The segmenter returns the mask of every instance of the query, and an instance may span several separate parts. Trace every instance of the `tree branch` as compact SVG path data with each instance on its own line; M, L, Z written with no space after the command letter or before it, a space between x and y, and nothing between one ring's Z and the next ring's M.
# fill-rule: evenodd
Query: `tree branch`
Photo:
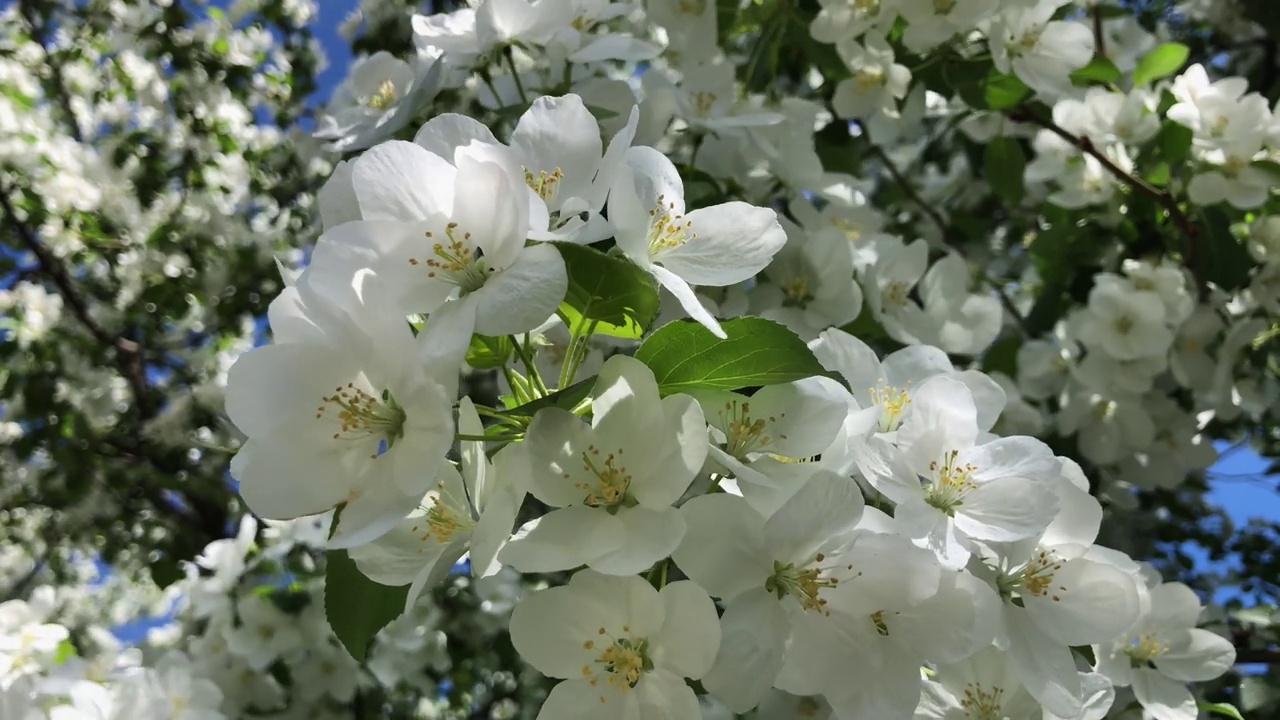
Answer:
M1236 664L1263 664L1280 665L1280 650L1241 648L1237 648L1236 655Z
M877 145L867 136L868 143L867 147L870 154L878 158L886 170L908 198L922 210L938 228L945 244L952 245L947 221L940 212L919 194L889 157L882 147Z
M1016 107L1006 111L1006 116L1012 121L1029 123L1051 132L1096 160L1113 176L1134 190L1152 199L1165 210L1169 217L1182 233L1184 250L1182 263L1191 273L1202 296L1206 289L1206 284L1198 266L1198 229L1181 208L1172 194L1167 189L1160 189L1120 168L1086 136L1077 136L1058 125L1052 119L1043 117L1025 107Z

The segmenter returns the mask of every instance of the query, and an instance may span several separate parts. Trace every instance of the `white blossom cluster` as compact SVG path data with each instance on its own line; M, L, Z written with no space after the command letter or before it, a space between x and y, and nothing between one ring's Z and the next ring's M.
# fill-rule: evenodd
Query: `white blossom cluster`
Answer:
M487 1L459 11L413 18L417 55L408 62L374 55L355 68L319 133L337 148L363 151L337 167L318 199L325 228L309 264L269 308L274 344L248 352L229 372L227 412L249 439L231 465L247 504L265 517L292 518L340 509L328 546L347 551L365 576L387 586L409 586L408 608L465 556L479 579L504 569L570 579L522 599L511 616L511 640L527 663L558 682L538 717L687 718L724 711L773 718L1101 718L1130 711L1130 699L1159 720L1192 720L1200 712L1188 684L1217 678L1235 662L1232 643L1197 626L1202 604L1186 586L1166 583L1122 552L1095 544L1104 512L1079 465L1015 428L1044 418L1020 396L1020 385L1045 387L1032 401L1063 394L1058 420L1089 460L1121 474L1154 456L1167 466L1133 473L1180 478L1213 460L1193 416L1140 406L1171 353L1183 364L1174 342L1199 309L1182 267L1133 262L1096 278L1088 303L1061 327L1087 353L1075 369L1053 344L1028 342L1019 386L953 363L947 354L980 355L1004 328L1000 299L971 287L969 266L957 251L929 263L929 241L904 242L867 203L875 185L823 171L811 134L833 118L811 103L743 97L716 42L713 4L654 6ZM599 365L589 397L571 407L542 407L512 428L504 412L569 387L582 371L588 338L574 332L567 349L531 339L552 327L570 288L559 242L590 244L612 239L612 252L653 277L673 306L723 340L723 320L754 314L786 323L831 374L739 392L696 387L673 393L624 347ZM905 45L923 52L976 30L997 65L1067 113L1077 93L1069 76L1093 57L1095 33L1048 2L873 3L826 5L810 29L818 42L833 43L852 76L835 90L835 114L864 120L869 135L908 146L923 92L906 101L911 77L882 39L902 17ZM510 402L491 408L460 396L457 381L473 337L510 337L516 351L502 370ZM389 139L441 89L470 92L489 110L526 107L502 138L466 114L435 114L408 141ZM865 296L874 319L905 348L884 357L840 327L856 319ZM687 207L690 166L751 200ZM1190 447L1182 455L1154 451L1156 441ZM649 63L638 82L625 79L633 62ZM873 117L904 116L903 128Z

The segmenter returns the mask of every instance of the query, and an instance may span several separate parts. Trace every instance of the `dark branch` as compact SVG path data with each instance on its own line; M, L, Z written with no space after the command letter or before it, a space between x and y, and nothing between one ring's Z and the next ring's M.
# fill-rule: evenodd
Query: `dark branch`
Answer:
M1236 656L1236 664L1263 664L1280 665L1280 650L1238 648Z
M941 213L918 193L881 147L870 141L868 136L868 152L879 159L886 170L908 198L922 210L938 228L945 244L951 244L948 223Z
M1199 267L1198 254L1198 229L1180 207L1173 195L1167 190L1160 189L1120 168L1086 136L1077 136L1058 125L1051 119L1043 117L1025 107L1018 107L1007 111L1005 115L1015 122L1026 122L1051 132L1095 159L1112 175L1135 191L1148 196L1163 208L1182 233L1184 240L1183 265L1191 272L1202 295L1207 287Z

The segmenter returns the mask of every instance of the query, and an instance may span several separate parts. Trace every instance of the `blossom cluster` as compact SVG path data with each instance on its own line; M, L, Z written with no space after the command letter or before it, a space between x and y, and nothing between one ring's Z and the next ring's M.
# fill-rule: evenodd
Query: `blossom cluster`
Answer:
M1088 304L1062 324L1087 353L1070 383L1055 381L1057 345L1024 343L1017 385L949 358L983 353L1005 327L1000 298L972 287L966 258L953 250L931 261L928 240L904 241L867 202L875 186L822 169L811 130L834 120L822 107L741 96L730 61L715 48L714 6L682 3L642 13L625 5L482 4L413 20L417 55L408 63L374 55L354 70L320 133L341 150L364 150L338 165L318 199L325 229L308 264L269 308L274 344L246 353L229 372L227 411L248 439L231 466L244 498L258 514L285 519L337 510L329 541L377 584L408 588L408 609L464 556L479 579L506 569L554 579L514 607L510 640L527 663L558 682L538 717L697 717L703 712L758 713L760 717L1104 717L1134 701L1161 720L1197 717L1197 700L1186 684L1217 678L1235 662L1231 642L1198 626L1201 601L1120 551L1095 544L1104 512L1080 466L1033 437L1045 420L1019 389L1040 382L1064 433L1080 433L1081 453L1099 467L1160 456L1171 476L1206 467L1213 454L1158 454L1126 402L1150 389L1198 301L1181 266L1132 262L1095 278ZM911 3L824 6L809 29L819 43L833 43L852 77L841 81L831 104L838 117L863 119L863 133L901 142L933 103L923 92L907 97L912 77L883 39L901 16L908 50L923 53L975 29L984 34L994 65L1049 102L1075 93L1070 75L1093 58L1094 32L1056 12L1064 3L973 3L914 8ZM706 342L732 342L728 323L746 317L782 322L823 370L800 379L687 380L676 385L648 346L674 327L700 327ZM649 332L641 346L597 337L582 314L629 288L578 289L572 246L602 249L653 280L671 314L631 318ZM466 114L438 113L399 141L403 121L442 92L471 91L485 109L521 108L504 137ZM458 374L498 341L504 397L492 406L459 395ZM884 356L842 327L861 317L864 296L871 318L904 348ZM691 167L744 199L689 201ZM1204 446L1193 417L1161 412L1169 441ZM635 89L617 73L637 61L651 63ZM570 334L567 344L548 339L557 325Z

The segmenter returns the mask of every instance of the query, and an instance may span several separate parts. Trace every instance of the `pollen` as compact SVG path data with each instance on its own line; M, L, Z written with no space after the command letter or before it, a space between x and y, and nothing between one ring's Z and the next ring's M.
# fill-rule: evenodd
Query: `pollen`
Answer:
M926 490L925 502L949 515L954 515L955 509L963 504L965 496L978 486L971 476L978 469L971 464L958 464L958 450L952 450L945 453L942 464L934 461L929 464L934 480Z
M375 93L368 98L365 103L366 107L379 110L387 108L396 101L396 89L394 83L389 79L384 79L379 85Z
M575 483L576 488L586 493L582 504L594 507L615 508L633 505L634 501L628 493L632 478L621 461L621 449L603 455L602 461L600 449L592 445L580 454L583 461L582 469L591 476L592 480Z
M497 269L490 266L479 247L474 243L470 232L460 231L457 223L450 222L445 229L446 242L432 241L431 255L424 257L410 257L407 262L414 267L426 267L428 278L437 278L444 282L457 286L463 296L480 289ZM434 234L428 231L425 235L428 240L433 240Z
M1003 688L994 686L988 690L978 683L968 683L965 688L959 701L961 706L971 720L1002 720L1005 716L1002 710L1002 704Z
M550 201L556 196L559 184L564 179L564 173L560 167L555 167L551 171L541 170L536 174L527 168L523 170L526 183L543 201Z
M650 227L647 239L650 257L652 257L663 251L674 249L682 246L697 236L691 229L691 221L685 220L683 215L676 212L674 202L666 201L664 195L659 195L655 206L649 211Z
M625 636L616 638L601 650L594 660L594 664L602 670L605 683L619 690L626 691L636 686L644 674L653 670L654 665L649 653L650 647L647 639L629 637L629 630L624 630ZM583 666L583 676L592 676L595 672L595 667ZM597 678L591 677L594 685ZM606 634L601 627L601 634Z
M1147 632L1134 637L1124 651L1129 656L1131 665L1134 669L1144 667L1153 660L1167 653L1170 648L1169 644L1161 640L1155 633Z
M387 449L402 436L407 414L395 401L388 391L379 396L359 386L354 381L335 388L332 394L322 396L316 410L315 419L337 425L331 435L334 441L369 440L385 441Z
M772 436L769 432L769 427L787 416L785 412L774 416L753 416L749 402L735 399L727 402L719 413L722 428L726 434L726 452L737 459L745 459L749 453L761 451L779 439L786 439L785 435Z
M1023 593L1039 597L1049 597L1054 601L1060 601L1062 592L1066 591L1065 586L1053 586L1054 574L1061 569L1062 565L1055 555L1048 551L1040 549L1024 567L1021 573L1020 586Z
M812 566L798 567L794 564L785 564L780 561L775 561L773 575L766 580L765 588L780 600L788 596L794 597L805 611L815 611L829 616L830 611L826 609L827 599L820 597L821 590L838 587L838 579L829 575L824 568L815 566L826 558L820 552L814 559Z
M881 415L878 426L879 432L891 432L897 428L911 400L908 390L902 388L879 385L868 389L871 401L881 408Z

